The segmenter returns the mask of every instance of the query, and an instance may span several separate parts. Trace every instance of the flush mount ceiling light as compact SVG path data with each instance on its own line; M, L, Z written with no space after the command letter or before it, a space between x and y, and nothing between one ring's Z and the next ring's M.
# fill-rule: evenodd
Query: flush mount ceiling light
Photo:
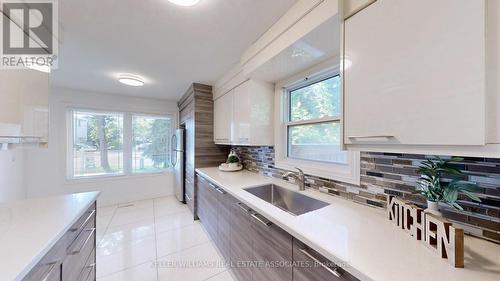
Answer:
M144 80L140 77L133 75L125 74L121 74L118 79L120 83L130 86L138 87L144 85Z
M192 6L197 4L200 0L167 0L170 2L177 5L182 6Z

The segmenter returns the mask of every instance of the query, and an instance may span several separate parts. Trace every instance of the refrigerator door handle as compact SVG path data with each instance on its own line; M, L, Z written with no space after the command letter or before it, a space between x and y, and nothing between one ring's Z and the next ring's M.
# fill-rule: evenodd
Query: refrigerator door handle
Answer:
M171 150L171 154L170 161L172 165L172 167L175 167L177 163L177 155L176 151L177 143L177 137L175 134L172 136L171 145L172 149Z

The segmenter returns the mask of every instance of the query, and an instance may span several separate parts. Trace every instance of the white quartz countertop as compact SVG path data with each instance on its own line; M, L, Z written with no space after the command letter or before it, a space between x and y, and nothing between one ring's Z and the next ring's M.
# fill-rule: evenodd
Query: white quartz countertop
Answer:
M31 199L0 204L0 280L5 281L12 280L16 281L21 280L29 272L84 213L98 197L99 192L90 192L86 193L82 193L42 198Z
M366 206L309 189L302 193L331 204L326 207L298 216L294 216L254 196L242 189L270 183L274 183L287 188L298 190L296 186L279 179L266 177L248 171L234 172L222 172L215 168L196 169L199 174L226 190L230 194L297 238L332 261L341 265L349 272L361 280L389 281L434 280L473 281L500 280L500 245L484 240L468 236L465 237L465 268L455 268L421 243L398 228L386 218L385 211Z

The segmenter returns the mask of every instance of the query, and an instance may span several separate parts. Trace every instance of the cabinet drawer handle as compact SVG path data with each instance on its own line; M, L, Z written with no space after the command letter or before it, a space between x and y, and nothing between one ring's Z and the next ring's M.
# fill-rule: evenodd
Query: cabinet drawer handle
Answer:
M217 188L214 184L210 183L209 184L209 185L212 189L217 190Z
M219 141L229 141L229 139L225 138L217 138L214 140Z
M350 136L347 138L352 139L363 139L380 138L387 138L385 139L395 138L395 136L391 135L369 135L367 136Z
M299 251L315 262L317 263L326 270L333 275L339 278L343 275L339 272L338 271L338 267L333 268L333 269L327 266L326 265L311 254L305 249L299 249Z
M80 253L82 250L88 243L94 235L96 229L95 228L91 228L84 231L88 231L90 232L85 241L77 250L69 250L67 254L70 255L74 255ZM75 239L74 243L77 241L79 236ZM72 248L71 246L67 249L71 249Z
M224 189L219 188L214 189L221 194L223 195L227 193L223 190Z
M273 223L266 219L261 215L257 213L254 213L250 215L259 222L266 226L267 227L271 226L272 224L273 226Z
M73 232L81 232L83 229L94 215L95 215L96 211L97 210L92 210L89 214L88 216L83 223L83 224L78 227L71 228L70 231Z
M62 263L61 261L56 261L58 262L55 262L47 264L49 267L47 271L40 280L42 281L46 281L50 279L48 278L51 277L54 271L59 268Z
M87 266L86 265L82 271L81 276L79 280L82 281L88 281L91 276L91 274L93 271L96 265L95 263L94 263ZM83 274L85 270L87 270L89 271L85 274Z
M187 201L191 201L191 197L187 194L185 194L185 196L187 200Z
M252 212L251 211L251 209L246 207L243 203L239 202L235 203L236 207L237 206L245 212L248 213Z

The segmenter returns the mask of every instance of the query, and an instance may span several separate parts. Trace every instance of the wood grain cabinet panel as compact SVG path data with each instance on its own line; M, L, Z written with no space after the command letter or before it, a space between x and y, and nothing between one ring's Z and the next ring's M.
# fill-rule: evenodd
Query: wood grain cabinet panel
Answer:
M298 240L294 238L293 249L293 258L294 262L293 273L293 281L322 281L326 280L337 281L356 281L357 279L340 267L336 265Z
M219 188L218 200L219 204L218 215L218 238L220 249L222 255L226 261L230 261L231 241L231 233L233 213L232 212L232 206L237 202L235 198L226 192Z
M85 281L96 280L95 268L96 240L95 232L96 228L96 204L94 203L77 221L49 251L35 267L21 280L26 281L38 281L42 280L53 281Z
M193 83L178 102L178 106L180 111L180 127L185 128L185 178L191 183L193 183L193 191L186 190L186 203L193 214L194 219L198 219L198 182L195 178L195 169L198 168L215 166L226 161L227 156L229 152L229 147L225 146L217 146L214 142L214 106L212 90L211 86L195 83ZM189 184L186 189L192 188Z
M254 269L254 280L269 281L287 281L292 280L292 259L293 261L292 251L293 239L291 235L262 216L258 214L252 214L252 228L253 246L254 258L259 264Z
M211 238L219 247L218 232L218 213L219 205L217 196L217 192L215 190L215 185L214 185L203 178L198 176L198 216L203 225Z
M230 249L230 258L232 267L232 271L239 281L251 281L253 277L253 271L249 264L250 262L254 261L253 250L253 241L251 231L252 227L252 223L250 219L250 214L252 210L248 207L240 202L235 202L231 207L233 215L231 220Z

